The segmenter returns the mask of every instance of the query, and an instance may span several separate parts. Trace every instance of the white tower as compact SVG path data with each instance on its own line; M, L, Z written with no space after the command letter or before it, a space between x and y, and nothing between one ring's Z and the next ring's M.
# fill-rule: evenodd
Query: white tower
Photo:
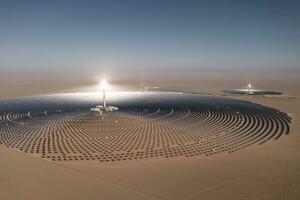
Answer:
M103 106L105 109L106 105L106 94L104 89L103 91Z
M105 80L102 80L101 84L103 99L103 108L107 107L106 106L106 88L107 84Z
M102 80L100 86L100 99L101 97L101 93L102 91L102 95L103 105L99 105L95 107L90 109L91 111L96 112L100 112L100 115L102 115L102 112L111 112L119 110L118 107L112 106L107 106L106 92L107 86L107 82L104 80Z

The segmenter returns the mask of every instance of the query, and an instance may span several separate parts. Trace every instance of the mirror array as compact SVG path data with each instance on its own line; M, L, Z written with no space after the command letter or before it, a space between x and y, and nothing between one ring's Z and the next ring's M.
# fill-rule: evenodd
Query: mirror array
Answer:
M46 96L3 101L0 108L0 144L28 153L38 155L43 158L55 161L88 161L113 162L155 158L162 157L176 157L209 156L220 153L231 153L255 144L259 145L271 140L275 140L289 133L289 124L292 120L286 114L274 109L248 102L216 97L204 97L193 95L154 93L127 94L126 98L114 98L111 103L119 107L119 111L101 114L91 112L87 109L98 102L88 96L83 100L68 96Z

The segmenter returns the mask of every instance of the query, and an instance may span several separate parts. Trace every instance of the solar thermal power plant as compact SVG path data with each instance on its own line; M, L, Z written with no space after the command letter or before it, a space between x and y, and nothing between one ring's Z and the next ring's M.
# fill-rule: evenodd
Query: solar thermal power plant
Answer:
M245 101L214 97L174 93L154 92L116 92L111 94L109 103L116 106L120 109L113 112L104 112L100 115L88 109L99 102L98 95L93 93L81 94L65 94L50 96L31 97L12 100L1 101L0 130L0 144L29 154L33 154L45 159L57 162L87 161L116 162L156 158L210 156L223 153L232 153L253 145L262 145L271 140L277 140L289 134L291 118L286 114L276 109ZM104 106L107 99L103 98Z
M227 199L233 196L237 198L251 195L254 198L273 193L275 199L281 199L282 195L281 190L274 190L281 182L283 174L274 172L289 172L285 162L277 161L287 157L285 146L296 138L294 118L290 108L273 106L270 101L291 102L295 100L279 95L271 96L246 93L239 96L229 93L225 95L205 95L186 92L144 91L113 91L101 83L96 92L62 93L13 98L0 100L0 139L2 170L9 174L3 180L13 175L14 185L22 185L29 192L12 193L19 188L5 190L4 195L13 199L21 199L25 195L36 200L42 196L48 199L71 199L81 199L80 193L92 199L97 199L101 196L111 199L193 199L214 197ZM257 177L271 177L277 181L271 183L266 179L256 183ZM244 186L251 189L233 195L232 187L245 190ZM199 186L206 188L213 184L213 189L198 194ZM266 184L270 185L257 189L256 184ZM235 182L230 183L223 180L234 178ZM32 187L40 189L44 192L36 192ZM258 190L262 193L251 193ZM53 193L53 187L58 191ZM71 188L78 187L76 191Z
M219 0L215 1L201 0L124 0L120 1L84 0L30 0L26 1L0 0L0 200L300 200L300 55L300 0L244 0Z
M237 89L229 89L223 90L224 93L240 95L280 95L283 93L278 91L267 90L255 89L253 88L251 83L249 83L247 88Z

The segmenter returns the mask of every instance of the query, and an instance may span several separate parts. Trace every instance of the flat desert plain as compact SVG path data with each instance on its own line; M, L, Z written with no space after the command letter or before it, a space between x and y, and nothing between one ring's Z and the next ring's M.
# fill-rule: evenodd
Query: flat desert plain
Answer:
M213 88L204 92L213 95L221 95L221 89L238 87L250 81L263 88L281 90L286 96L278 97L244 96L226 96L226 98L233 98L250 101L278 109L291 115L292 117L291 129L289 134L261 145L254 145L236 152L219 154L212 156L204 156L168 158L161 158L114 163L100 164L93 162L54 162L8 148L0 145L0 189L1 199L13 200L18 199L64 199L140 199L190 200L207 199L264 199L293 200L300 199L300 125L299 121L300 111L300 100L296 97L300 96L298 74L277 72L277 74L268 75L250 74L237 74L213 75L207 76L202 74L191 76L191 79L182 79L180 74L176 74L168 80L144 80L144 84L152 85L157 84L165 86L164 88L179 88L184 85L187 92L201 92L206 88ZM0 97L4 98L35 94L48 91L47 84L36 84L36 92L25 85L21 86L11 84L7 80L5 88L2 84ZM61 85L57 82L49 87L55 90Z

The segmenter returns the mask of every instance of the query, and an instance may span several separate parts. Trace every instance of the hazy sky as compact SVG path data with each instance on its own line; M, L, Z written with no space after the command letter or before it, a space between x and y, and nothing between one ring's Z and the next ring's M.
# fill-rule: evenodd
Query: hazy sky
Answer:
M228 1L224 0L190 1L164 1L144 0L130 1L124 0L116 1L84 0L80 1L72 0L68 1L58 0L39 0L35 1L25 0L0 0L0 71L51 71L78 70L84 67L88 70L121 70L193 69L298 69L300 61L300 1L287 1L242 0Z

